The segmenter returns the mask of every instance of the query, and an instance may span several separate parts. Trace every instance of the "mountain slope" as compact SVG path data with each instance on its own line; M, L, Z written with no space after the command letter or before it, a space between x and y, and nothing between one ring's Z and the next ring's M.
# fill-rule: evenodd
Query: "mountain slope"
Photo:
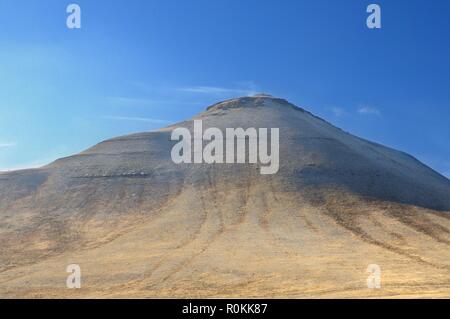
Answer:
M193 121L186 121L154 132L129 135L105 141L79 154L59 160L41 169L20 171L0 174L0 239L4 247L0 253L0 296L125 297L245 297L450 296L450 181L407 154L352 136L304 110L281 99L262 95L235 99L215 104L193 119L202 119L204 128L216 127L224 131L228 127L280 128L280 169L276 175L261 175L259 164L174 164L169 156L174 142L170 141L171 130L178 126L192 129ZM72 263L80 264L82 271L83 288L79 290L66 289L66 266ZM366 289L366 269L369 264L378 264L382 271L382 289Z

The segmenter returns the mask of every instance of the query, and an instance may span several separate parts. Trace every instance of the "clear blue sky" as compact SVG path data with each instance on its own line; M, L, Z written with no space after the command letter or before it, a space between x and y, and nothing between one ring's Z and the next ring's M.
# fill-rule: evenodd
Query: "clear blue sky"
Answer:
M262 91L286 98L354 134L410 153L440 172L450 177L450 0L418 1L392 1L332 0L326 1L196 0L188 1L42 0L38 1L2 0L0 4L0 170L36 166L80 151L104 139L132 132L152 130L172 122L187 118L203 110L207 105L223 99ZM367 5L375 2L382 6L382 30L370 30L365 26ZM66 6L72 2L78 3L82 10L82 29L70 31L66 26Z

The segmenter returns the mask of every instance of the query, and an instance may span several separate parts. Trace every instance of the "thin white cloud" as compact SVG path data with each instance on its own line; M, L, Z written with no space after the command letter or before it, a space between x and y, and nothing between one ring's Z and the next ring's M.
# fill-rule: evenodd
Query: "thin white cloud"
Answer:
M121 97L108 97L107 99L111 104L121 106L154 106L162 103L159 101L143 98L139 98Z
M19 170L32 169L36 169L48 165L56 160L70 155L75 153L65 146L59 146L59 150L55 150L51 151L44 156L34 159L29 161L19 162L10 166L2 166L0 163L0 172L6 172Z
M161 96L169 97L169 100L175 98L183 103L193 103L186 96L186 94L191 94L200 95L216 97L235 96L249 96L257 94L260 91L257 85L252 81L238 81L240 82L235 82L229 86L196 85L178 86L171 86L157 85L140 82L132 82L133 86L142 91L153 96ZM136 101L130 100L130 102L139 102L141 101ZM160 101L150 101L151 103ZM162 101L168 103L170 101ZM179 104L181 103L177 102L175 103Z
M4 148L17 146L16 145L16 143L0 143L0 148Z
M172 122L170 121L159 119L150 118L140 117L134 117L116 116L104 116L103 119L122 121L126 121L143 122L155 124L167 124Z
M372 115L381 116L381 112L377 109L372 107L366 106L365 106L358 109L358 113L364 115Z
M114 97L107 97L107 102L114 106L125 107L157 107L162 106L166 107L169 105L192 104L199 104L195 102L175 100L165 100L161 99L159 100L155 99L141 98L126 97L116 96Z
M332 107L328 109L337 117L339 117L343 116L348 115L348 113L345 109L338 107Z
M253 88L244 89L236 88L215 87L211 86L192 86L190 87L186 87L178 88L177 90L181 92L195 93L204 94L209 94L220 95L225 94L242 95L251 96L249 95L254 95L258 92Z
M20 165L4 168L0 168L0 172L7 172L20 170L33 169L39 168L49 164L50 163L54 161L55 160L48 160L50 161L34 162L27 164Z
M63 154L59 155L51 156L28 162L12 166L6 167L0 167L0 172L6 172L20 170L30 169L34 169L42 167L47 165L51 163L57 159L68 155Z

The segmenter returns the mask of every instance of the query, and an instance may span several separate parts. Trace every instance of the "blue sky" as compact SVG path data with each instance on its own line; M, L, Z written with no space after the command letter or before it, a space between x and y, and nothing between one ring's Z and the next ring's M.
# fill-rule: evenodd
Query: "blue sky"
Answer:
M366 26L366 6L374 1L347 0L309 1L203 0L181 1L143 1L85 0L73 1L81 6L82 14L82 29L72 31L66 27L66 8L71 1L55 0L1 0L0 5L0 170L37 166L80 151L102 140L124 134L152 130L189 117L201 111L208 105L227 98L263 92L286 98L354 134L410 153L440 172L450 177L450 0L417 1L377 1L382 10L382 30L369 30Z

